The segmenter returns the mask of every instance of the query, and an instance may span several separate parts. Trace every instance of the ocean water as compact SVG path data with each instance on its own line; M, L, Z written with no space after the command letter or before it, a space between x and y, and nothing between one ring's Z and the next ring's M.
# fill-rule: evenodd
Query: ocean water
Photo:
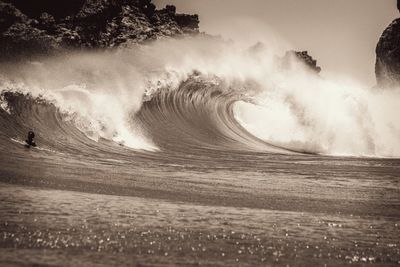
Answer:
M348 81L327 81L301 68L290 72L280 70L268 52L255 54L209 40L190 39L157 43L144 48L103 53L80 53L27 63L1 65L0 132L0 262L2 266L263 266L325 266L362 265L395 266L400 264L400 122L397 115L399 90L372 90ZM25 148L24 142L28 129L35 130L38 147Z

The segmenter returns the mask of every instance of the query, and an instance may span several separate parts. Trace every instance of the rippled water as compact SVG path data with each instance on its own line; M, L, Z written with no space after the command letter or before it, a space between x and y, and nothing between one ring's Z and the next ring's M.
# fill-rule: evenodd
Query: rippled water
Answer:
M215 84L196 79L189 79L176 90L161 91L144 101L140 109L128 118L133 132L147 142L145 149L135 148L116 138L120 132L113 132L101 123L98 137L89 131L94 121L79 120L78 116L64 111L48 99L14 91L3 91L1 95L0 122L0 266L178 266L341 266L345 264L391 266L400 264L400 160L385 158L337 157L303 153L299 150L277 147L252 135L234 118L233 104L240 100L245 102L246 98ZM23 143L28 128L35 128L37 148L26 148Z
M229 265L251 266L260 265L343 265L349 263L397 264L400 260L399 239L399 160L334 158L306 155L277 155L258 153L236 153L229 156L209 150L203 158L189 154L178 158L173 154L160 152L152 153L134 152L117 160L100 157L96 159L78 158L71 155L25 148L16 143L7 151L2 148L1 157L2 167L0 192L1 246L0 260L6 265L42 264L103 266L116 265L185 265L204 265L208 266Z

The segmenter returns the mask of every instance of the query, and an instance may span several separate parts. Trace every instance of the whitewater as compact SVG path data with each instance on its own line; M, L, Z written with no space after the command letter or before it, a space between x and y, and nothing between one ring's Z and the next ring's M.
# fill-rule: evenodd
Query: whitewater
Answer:
M73 252L78 262L91 266L144 264L157 265L238 265L242 266L299 264L304 265L341 265L349 263L399 264L400 146L399 89L370 88L349 78L329 79L312 71L294 57L288 66L283 65L277 48L267 45L250 47L219 39L202 36L157 41L147 45L129 47L108 51L76 51L29 61L0 64L0 193L2 200L0 211L2 239L0 243L0 261L16 263L24 259L33 264L47 262L51 257L58 266ZM28 130L35 130L38 148L25 148L23 144Z

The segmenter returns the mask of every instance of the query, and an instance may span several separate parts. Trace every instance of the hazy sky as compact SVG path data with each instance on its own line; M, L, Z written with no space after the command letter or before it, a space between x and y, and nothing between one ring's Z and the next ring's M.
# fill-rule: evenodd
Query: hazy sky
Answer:
M336 74L343 75L348 75L368 85L375 85L374 69L375 61L375 50L376 44L382 32L393 19L400 16L396 8L396 0L155 0L157 7L161 8L168 4L173 4L177 7L177 11L183 13L195 13L200 15L200 30L212 34L219 34L229 38L255 41L256 37L263 35L270 36L271 32L288 43L290 47L299 50L308 50L311 55L316 58L323 71L321 74L328 77Z

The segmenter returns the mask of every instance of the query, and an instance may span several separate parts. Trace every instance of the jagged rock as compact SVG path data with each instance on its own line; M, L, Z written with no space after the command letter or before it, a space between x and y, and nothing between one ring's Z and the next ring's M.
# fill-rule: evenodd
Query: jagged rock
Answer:
M317 65L317 61L312 58L308 53L308 51L296 51L290 50L292 51L287 51L283 58L281 60L281 65L284 69L288 69L292 68L292 64L295 62L300 62L304 64L313 71L317 73L321 72L321 68Z
M108 18L113 17L120 12L121 6L118 2L120 1L100 0L86 0L83 5L81 9L75 14L74 18L76 21L95 20L101 22L108 19Z
M185 32L198 31L199 19L198 15L177 14L176 14L175 19L177 23L180 27L182 27Z
M377 82L378 87L394 87L400 85L400 23L400 19L395 19L386 29L381 36L376 48L376 61L375 70Z
M104 48L115 47L132 43L140 43L150 40L178 35L186 33L191 34L198 33L198 15L176 14L175 6L169 6L161 10L156 10L151 0L61 0L57 1L37 0L34 5L30 2L23 0L0 0L0 51L8 51L8 54L1 54L0 58L4 58L33 53L46 53L54 49L83 48ZM62 12L63 7L69 3L72 5ZM28 10L27 6L35 6L33 10ZM16 8L13 4L19 7L23 12Z
M36 18L40 17L42 13L46 13L51 14L54 18L58 20L65 17L75 13L81 8L85 1L86 0L4 0L4 1L12 4L18 9L28 16L32 18Z
M57 43L58 43L67 48L78 48L82 46L81 44L82 42L80 35L74 30L64 27L61 25L56 29Z
M376 49L376 60L375 71L377 83L377 87L400 87L400 18L393 21L384 31L378 42ZM397 7L400 8L400 1L397 1Z
M6 31L2 33L2 37L0 41L0 54L4 57L13 57L13 55L18 54L25 56L33 52L38 53L46 53L55 49L59 46L55 38L51 36L46 34L46 32L33 27L29 24L23 23L15 23L10 27Z
M8 3L5 3L0 1L0 31L4 31L8 29L12 24L17 23L23 23L28 21L28 17L21 12L12 5Z
M150 2L151 4L151 0L139 0L139 4L142 8L143 7L149 4Z
M45 12L46 13L42 13L38 20L39 26L38 24L38 28L48 31L54 31L56 27L55 22L55 20L53 16Z
M152 3L150 3L148 4L143 7L143 11L146 15L146 16L150 18L154 15L156 8L156 6Z
M176 13L176 7L173 5L166 5L165 9L167 13L171 15L172 16L174 16Z
M322 70L317 64L317 60L313 59L308 53L308 51L297 51L291 50L286 52L284 56L282 57L275 56L274 58L275 66L279 69L285 71L296 70L296 66L301 65L305 66L317 74ZM252 57L257 58L262 57L268 51L268 47L262 42L258 42L250 47L249 47L248 51Z

